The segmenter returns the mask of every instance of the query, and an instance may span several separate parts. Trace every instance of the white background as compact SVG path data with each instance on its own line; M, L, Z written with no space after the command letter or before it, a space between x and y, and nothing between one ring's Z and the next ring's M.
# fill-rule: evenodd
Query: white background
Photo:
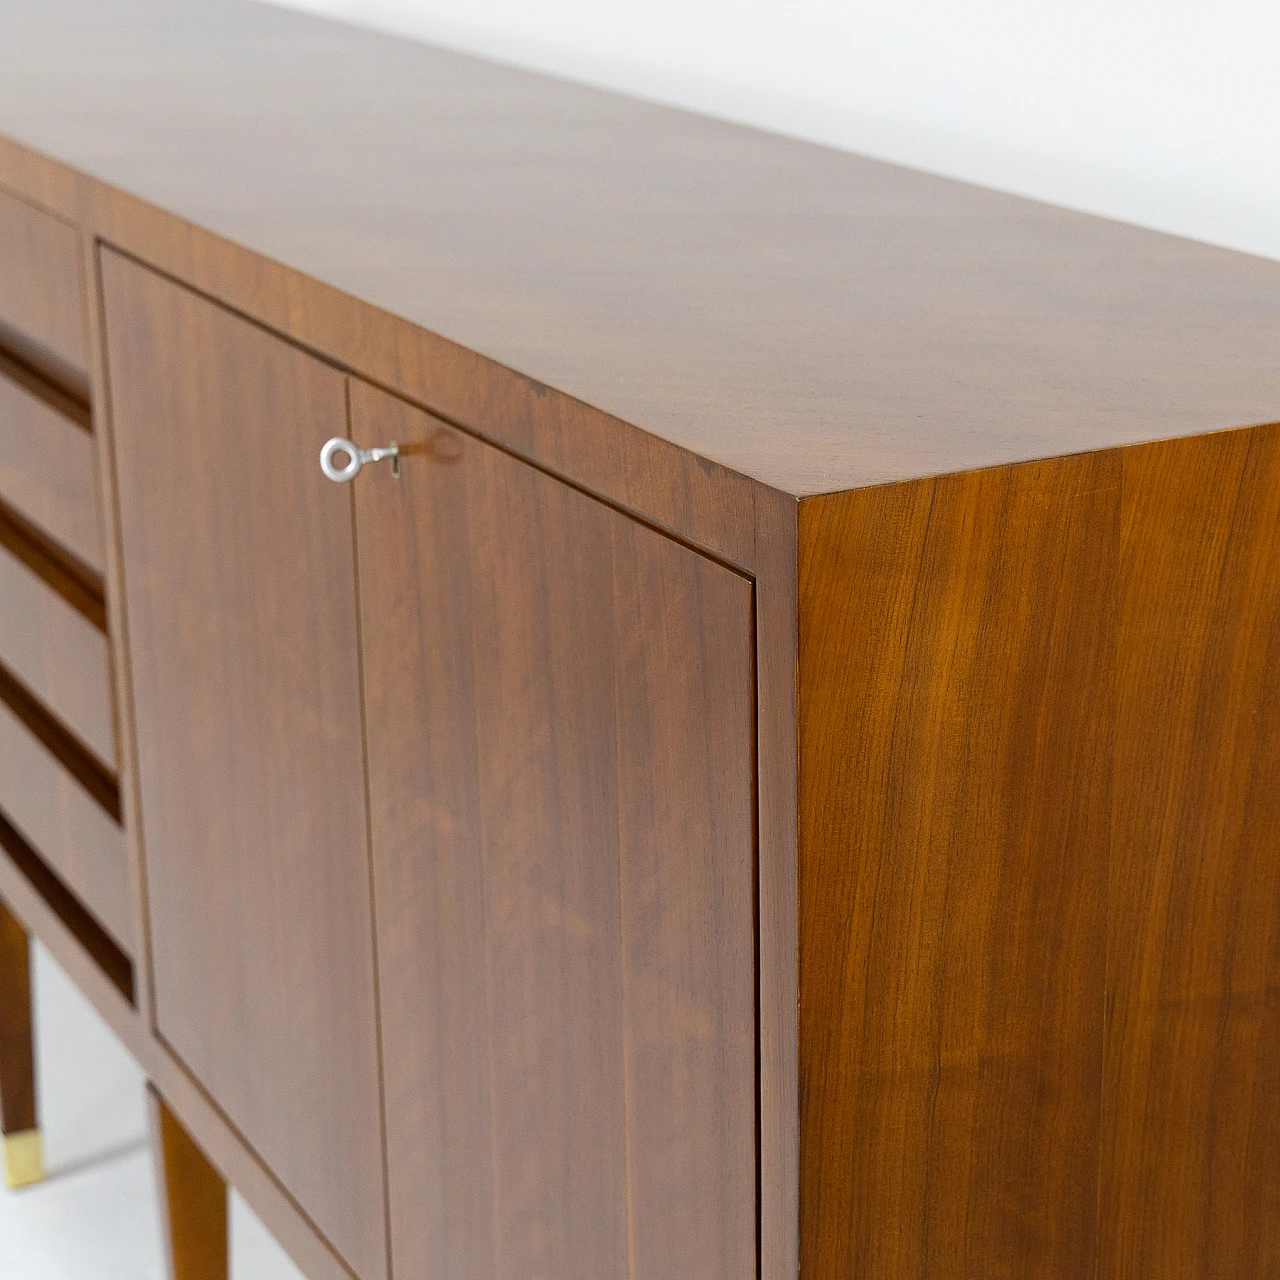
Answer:
M1280 0L932 0L433 0L281 0L291 5L892 160L1280 259Z

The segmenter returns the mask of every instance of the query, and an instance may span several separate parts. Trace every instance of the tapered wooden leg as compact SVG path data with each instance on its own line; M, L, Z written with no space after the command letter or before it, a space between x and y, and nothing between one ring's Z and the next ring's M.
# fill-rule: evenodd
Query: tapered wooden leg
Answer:
M148 1085L150 1121L168 1269L169 1280L228 1280L227 1185L152 1087Z
M0 1132L3 1136L5 1178L11 1189L29 1185L44 1179L43 1148L37 1120L29 938L22 926L0 902Z

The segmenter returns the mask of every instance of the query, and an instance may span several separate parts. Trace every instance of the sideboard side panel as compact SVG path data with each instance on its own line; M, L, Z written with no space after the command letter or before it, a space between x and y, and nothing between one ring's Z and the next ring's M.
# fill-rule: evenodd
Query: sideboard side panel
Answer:
M1120 491L1117 455L1094 454L836 495L801 506L799 588L800 746L801 1274L825 1280L896 1280L940 1276L1090 1276L1096 1260L1097 1156L1103 1040L1114 632L1111 616Z
M1280 540L1280 428L1265 427L1136 447L1125 452L1115 810L1109 902L1109 1000L1102 1161L1103 1280L1195 1280L1209 1275L1258 1280L1280 1275Z

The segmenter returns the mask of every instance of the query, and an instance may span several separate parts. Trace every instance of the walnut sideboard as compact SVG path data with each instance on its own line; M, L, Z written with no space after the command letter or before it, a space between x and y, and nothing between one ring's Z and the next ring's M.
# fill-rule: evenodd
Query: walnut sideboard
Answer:
M1280 1258L1280 265L240 0L45 0L0 17L0 1107L11 1183L42 1176L28 966L33 934L63 965L147 1072L172 1276L227 1276L226 1185L237 1187L311 1280L1096 1280L1277 1280Z

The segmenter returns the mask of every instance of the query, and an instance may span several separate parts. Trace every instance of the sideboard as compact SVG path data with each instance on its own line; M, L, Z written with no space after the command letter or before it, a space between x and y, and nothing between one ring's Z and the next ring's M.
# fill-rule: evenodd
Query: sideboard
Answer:
M242 0L52 0L5 13L0 38L0 1116L11 1185L43 1176L27 954L32 935L45 943L146 1071L170 1271L175 1280L226 1280L228 1183L241 1192L311 1280L777 1280L1272 1279L1280 1264L1280 265Z

